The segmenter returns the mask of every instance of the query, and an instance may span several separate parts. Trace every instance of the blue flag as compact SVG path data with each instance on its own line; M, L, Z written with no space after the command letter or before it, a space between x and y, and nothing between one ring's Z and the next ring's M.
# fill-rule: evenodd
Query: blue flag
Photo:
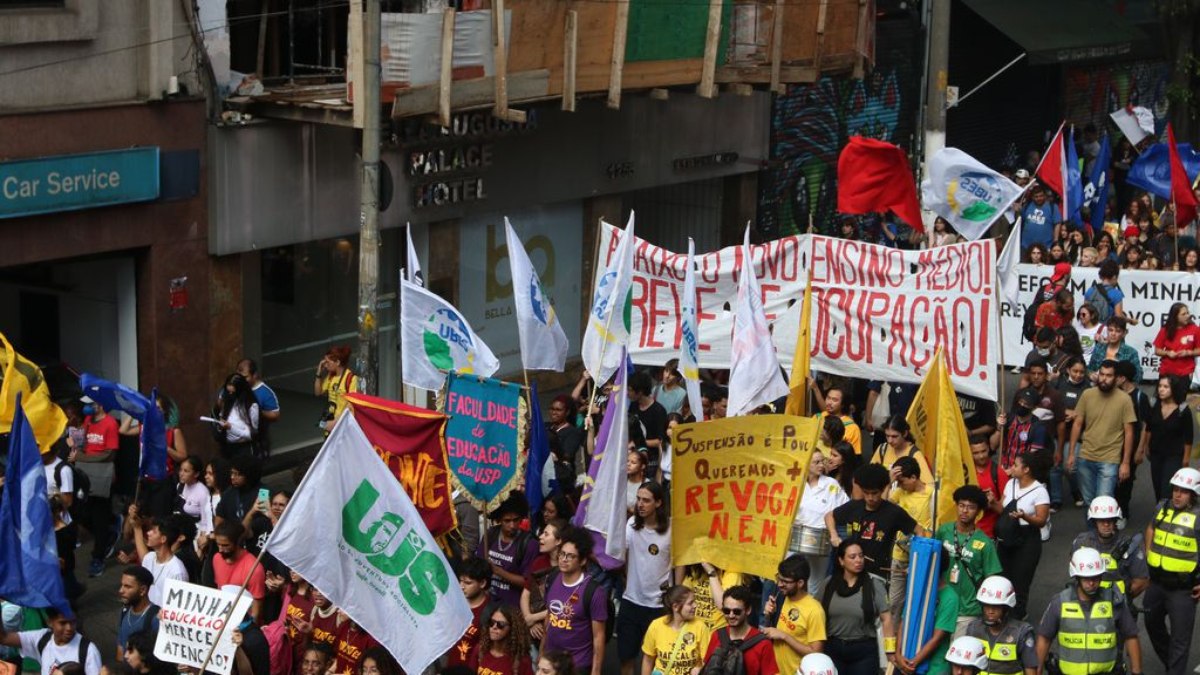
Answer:
M122 384L109 381L92 375L88 373L83 373L80 378L80 384L84 394L103 406L107 412L119 410L131 416L140 422L144 422L148 410L153 407L150 400L143 394Z
M1081 224L1080 213L1083 201L1083 190L1080 167L1074 139L1074 127L1072 126L1066 148L1066 167L1067 171L1065 191L1066 191L1065 200L1069 213L1063 214L1064 219Z
M526 493L530 506L530 514L536 514L540 512L543 502L542 485L544 465L550 454L549 443L545 426L543 422L536 382L532 382L530 390L530 447L526 465L525 478Z
M141 429L141 436L140 475L155 480L163 480L168 476L166 425L163 414L156 404L158 397L158 391L155 387L151 392L150 406L147 408Z
M1106 133L1102 138L1099 152L1087 184L1084 189L1084 199L1090 210L1090 225L1094 233L1102 231L1104 226L1106 206L1108 202L1110 183L1110 172L1111 155L1110 138Z
M34 608L54 607L71 617L72 612L65 595L59 564L54 524L47 497L48 486L40 452L18 397L13 419L4 488L0 503L0 596L17 605Z
M1127 176L1127 181L1131 184L1164 199L1171 199L1171 177L1168 146L1164 143L1159 143L1146 148L1133 163ZM1200 172L1200 153L1194 151L1189 143L1179 143L1177 148L1189 180L1193 181Z

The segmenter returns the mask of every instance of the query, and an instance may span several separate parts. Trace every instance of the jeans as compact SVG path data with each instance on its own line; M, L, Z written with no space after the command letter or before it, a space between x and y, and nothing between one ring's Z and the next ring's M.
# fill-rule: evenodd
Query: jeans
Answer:
M1068 481L1073 499L1078 502L1081 498L1081 492L1078 479L1077 469L1070 471L1066 471ZM1080 444L1077 443L1072 446L1068 444L1068 448L1063 455L1063 468L1065 468L1069 458L1073 456L1077 457L1080 451Z
M1079 457L1076 461L1076 469L1085 506L1090 505L1092 500L1098 496L1115 496L1119 464L1113 463L1099 462Z

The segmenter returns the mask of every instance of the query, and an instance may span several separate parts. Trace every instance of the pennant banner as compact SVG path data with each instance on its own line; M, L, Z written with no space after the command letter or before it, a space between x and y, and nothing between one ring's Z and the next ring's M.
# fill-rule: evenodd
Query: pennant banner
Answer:
M731 348L731 361L728 388L729 393L728 412L730 416L743 415L788 394L788 388L783 376L763 310L762 295L755 273L750 248L750 227L747 225L743 242L734 326Z
M563 372L568 350L567 338L550 300L546 295L538 275L521 241L505 217L506 238L512 283L515 312L518 326L522 364L525 369Z
M747 573L770 578L785 555L793 522L807 474L807 466L818 437L819 425L815 419L783 415L759 415L680 425L676 429L671 442L674 453L671 496L673 565L707 562L727 571Z
M519 386L494 379L471 377L452 372L448 375L445 395L438 396L438 409L450 416L446 428L446 449L454 482L488 510L498 505L523 477L526 405Z
M457 528L451 488L444 433L448 417L437 412L363 394L351 393L345 396L356 419L374 449L409 496L426 526L436 538Z
M629 239L613 239L613 250L603 257L603 264L597 266L593 287L593 297L586 321L586 325L581 347L581 357L585 367L597 383L605 383L621 365L621 351L628 341L629 332L632 260L633 251L631 245L618 243ZM634 237L634 214L631 212L624 234ZM601 220L602 228L606 230L613 227Z
M999 354L994 302L995 243L989 239L919 251L907 251L817 235L796 235L749 247L763 298L764 311L781 365L790 367L795 347L807 271L813 272L812 351L811 368L853 377L920 383L939 345L946 345L952 381L958 391L991 400L997 397L995 370ZM678 254L638 239L634 247L630 347L634 363L657 366L678 355L682 336L680 302L686 270L686 254ZM699 367L729 368L737 290L736 272L743 254L740 245L696 256L696 308ZM601 231L599 270L614 256L622 233L608 225Z
M579 506L572 519L572 524L590 530L597 542L596 555L598 562L606 569L616 569L624 564L625 480L624 470L628 454L628 435L627 412L629 408L627 386L628 368L620 368L596 438L595 448L582 489ZM625 349L621 349L618 353L623 362L626 357Z

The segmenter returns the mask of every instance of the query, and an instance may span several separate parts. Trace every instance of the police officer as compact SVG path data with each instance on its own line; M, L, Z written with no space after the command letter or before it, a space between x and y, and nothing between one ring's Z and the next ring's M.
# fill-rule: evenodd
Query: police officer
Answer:
M1082 548L1073 553L1068 567L1075 582L1050 600L1037 631L1037 652L1040 664L1045 667L1053 639L1057 645L1057 666L1062 675L1100 675L1124 671L1121 655L1121 642L1128 653L1132 675L1142 675L1142 665L1136 623L1122 594L1112 588L1102 588L1100 583L1107 567L1096 549Z
M1166 668L1167 675L1182 675L1188 672L1187 663L1195 620L1196 604L1200 594L1197 571L1200 543L1197 518L1200 513L1197 503L1197 492L1200 488L1200 471L1184 466L1171 478L1172 494L1158 504L1155 516L1145 532L1146 553L1150 582L1144 602L1146 627L1153 649ZM1169 616L1170 630L1165 624Z
M1028 623L1010 617L1011 610L1016 604L1015 590L1011 582L1003 576L995 575L986 578L981 584L976 597L982 609L982 617L976 618L967 624L964 634L977 639L984 645L987 661L981 671L986 675L1016 675L1023 672L1027 675L1037 675L1039 664L1033 627Z
M1128 535L1118 534L1118 520L1123 516L1117 500L1110 496L1097 496L1089 505L1087 517L1094 527L1078 535L1072 543L1072 552L1085 547L1099 551L1107 569L1100 584L1105 588L1115 586L1131 601L1143 593L1149 583L1149 571L1147 566L1142 533Z
M986 651L986 646L979 639L967 636L958 637L950 646L945 657L950 666L952 675L975 675L983 673L989 661Z

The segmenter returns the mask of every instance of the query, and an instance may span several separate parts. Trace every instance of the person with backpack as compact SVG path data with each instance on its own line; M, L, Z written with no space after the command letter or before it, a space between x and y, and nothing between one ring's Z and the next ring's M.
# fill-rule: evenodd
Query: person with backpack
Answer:
M562 651L570 655L578 674L600 675L604 656L610 598L607 589L584 571L593 551L594 542L589 532L581 528L569 528L563 533L558 558L558 573L551 576L547 582L545 598L548 611L545 632L540 645L540 654Z
M993 443L998 444L1003 440L1002 450L999 463L1002 470L1009 471L1017 457L1050 448L1053 444L1045 424L1033 414L1041 399L1040 394L1033 387L1026 387L1017 392L1015 404L1010 415L1001 413L997 418L999 428L993 436Z
M1066 290L1069 283L1072 269L1071 264L1064 262L1060 262L1055 265L1053 272L1047 283L1040 289L1029 306L1025 308L1023 315L1022 335L1026 341L1032 342L1038 328L1037 315L1042 305L1053 300L1060 291Z
M1128 321L1121 317L1113 316L1105 321L1106 330L1105 335L1107 344L1103 345L1097 344L1088 363L1091 380L1095 383L1098 378L1098 372L1105 361L1127 361L1134 365L1134 380L1140 384L1143 375L1138 350L1125 342L1128 332Z
M9 632L0 624L0 645L19 648L23 657L38 660L41 675L49 675L56 665L69 662L76 662L83 665L85 675L99 675L102 667L101 655L97 646L77 631L76 620L55 608L46 608L45 612L49 628L16 632Z
M896 460L902 457L911 457L918 463L920 470L920 480L928 485L933 485L933 477L927 458L916 446L911 435L909 425L903 414L897 413L888 418L883 428L885 442L876 448L869 459L870 463L879 464L888 469L893 483L899 480L899 471L894 468ZM885 498L889 495L885 492Z
M883 580L867 572L863 546L858 539L846 539L839 544L836 551L837 568L823 592L822 604L829 629L824 649L833 661L841 675L878 675L880 662L877 646L878 630L876 624L877 619L881 622L885 653L889 661L895 662L896 646L896 635L891 615L886 605L887 593Z
M1098 320L1103 322L1114 316L1125 318L1123 307L1124 295L1117 284L1121 266L1114 260L1106 260L1100 264L1098 271L1098 281L1084 294L1084 301L1095 308Z
M764 616L771 618L764 622L763 632L773 643L774 659L781 673L795 673L803 657L822 650L826 636L825 612L821 605L808 591L808 580L810 576L810 566L807 559L801 554L793 554L778 565L775 581L778 587L778 592L769 597L764 608Z
M118 596L122 603L117 634L116 658L118 662L124 661L124 646L131 635L144 631L156 634L159 627L158 613L160 608L149 600L149 595L154 579L152 572L148 569L139 565L130 565L123 570L118 591Z
M497 603L518 607L522 590L531 564L538 554L538 544L529 532L520 528L520 522L528 516L529 503L521 491L513 491L488 517L497 524L489 529L477 548L476 555L491 563L493 571L491 595Z
M750 625L748 619L754 599L753 594L746 585L738 585L727 590L723 596L721 609L726 621L726 626L717 630L709 643L702 675L777 675L782 672L777 662L771 639L764 633Z

